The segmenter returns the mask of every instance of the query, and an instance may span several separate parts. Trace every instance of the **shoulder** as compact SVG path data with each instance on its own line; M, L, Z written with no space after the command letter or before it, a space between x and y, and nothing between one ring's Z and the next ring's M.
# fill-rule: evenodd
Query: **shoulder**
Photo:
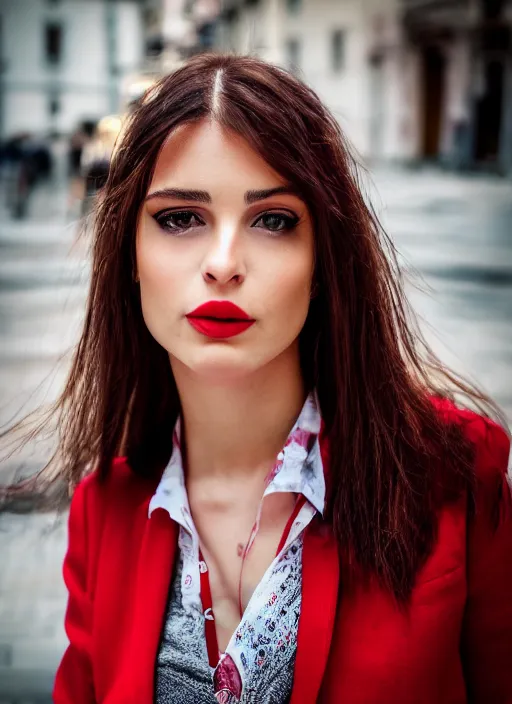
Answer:
M157 487L159 481L138 476L131 468L126 457L116 457L113 461L107 476L102 478L96 470L84 477L75 488L72 500L72 506L81 505L84 512L88 514L100 514L106 511L114 511L117 505L124 512L150 499Z
M474 457L475 495L477 509L496 512L503 503L510 504L510 481L509 470L511 441L509 431L494 421L473 411L460 408L450 401L436 398L432 400L437 411L445 422L458 425L473 449Z
M479 476L493 473L498 465L501 475L506 471L510 449L510 432L491 419L470 410L458 407L453 402L446 399L432 398L432 402L439 415L445 422L458 425L467 439L473 447L475 452L475 468Z

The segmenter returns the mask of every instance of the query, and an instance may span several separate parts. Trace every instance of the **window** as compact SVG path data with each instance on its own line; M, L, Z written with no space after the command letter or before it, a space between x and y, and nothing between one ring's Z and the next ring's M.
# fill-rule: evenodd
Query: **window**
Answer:
M60 101L59 96L55 95L50 95L48 102L48 112L50 116L55 116L60 113L61 109L61 105Z
M216 26L214 22L207 22L201 26L197 30L198 42L201 49L204 51L212 50L214 46L215 40L215 34Z
M239 11L237 7L231 7L233 8L228 8L224 11L223 16L226 22L231 25L237 22L239 18Z
M286 0L286 4L288 13L293 14L295 14L299 12L301 8L302 4L302 0Z
M55 22L46 23L45 32L45 53L48 64L56 65L60 63L62 59L62 25Z
M146 55L149 57L160 57L165 48L165 41L162 35L155 35L150 37L146 41Z
M342 30L336 30L332 33L331 42L331 60L332 70L335 72L341 72L345 66L345 32Z
M286 43L286 52L287 66L290 71L297 72L300 70L301 60L301 50L300 41L297 39L289 39Z

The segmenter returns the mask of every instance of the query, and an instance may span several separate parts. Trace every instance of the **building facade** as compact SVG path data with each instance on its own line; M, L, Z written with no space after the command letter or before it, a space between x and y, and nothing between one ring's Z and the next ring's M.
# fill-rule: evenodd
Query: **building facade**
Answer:
M83 119L95 120L107 114L119 112L123 98L123 92L130 76L140 69L143 58L142 6L135 0L32 0L0 0L0 134L3 138L25 132L41 135L54 134L69 134Z
M512 0L403 0L402 9L403 33L412 59L410 67L411 80L418 87L413 98L416 115L416 156L420 159L433 159L456 168L481 168L512 175Z
M218 32L218 44L221 49L257 55L276 64L292 69L312 87L332 111L356 149L362 156L377 159L408 159L414 155L414 138L406 123L412 119L404 95L403 67L405 63L398 0L223 0Z
M311 85L330 108L361 155L367 158L413 162L434 161L453 168L463 169L480 168L512 175L512 0L223 0L218 31L218 48L237 52L254 54L295 71Z
M172 71L187 58L198 52L212 50L214 45L216 23L220 5L219 0L145 0L144 7L146 45L146 70L160 75Z

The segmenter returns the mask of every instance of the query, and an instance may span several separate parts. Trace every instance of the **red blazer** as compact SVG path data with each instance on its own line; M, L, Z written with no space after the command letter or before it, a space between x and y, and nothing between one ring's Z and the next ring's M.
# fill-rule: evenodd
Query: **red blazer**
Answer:
M467 519L465 500L445 508L439 516L439 540L418 578L408 609L400 610L389 595L376 584L344 590L343 572L334 538L316 519L306 531L303 556L303 597L291 704L466 704L512 704L512 501L505 474L510 442L501 428L475 415L453 409L448 412L468 421L467 432L475 444L478 483L476 519ZM177 527L164 510L158 510L148 520L148 504L157 484L134 476L123 458L116 460L108 482L101 486L93 474L79 485L73 498L69 519L69 545L63 569L69 597L65 623L70 643L57 672L54 690L54 704L149 704L153 702L155 665L177 545ZM490 523L494 500L500 487L503 494L499 524L496 530Z

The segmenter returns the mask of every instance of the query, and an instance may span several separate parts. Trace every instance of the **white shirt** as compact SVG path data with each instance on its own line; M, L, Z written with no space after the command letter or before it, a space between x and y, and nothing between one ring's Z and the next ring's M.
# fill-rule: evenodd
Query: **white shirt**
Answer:
M304 496L307 500L294 521L284 546L268 568L249 601L239 625L233 634L215 670L209 667L204 636L204 620L212 617L210 613L203 613L200 590L200 572L208 570L206 564L199 561L199 537L190 512L180 445L181 427L179 420L174 431L172 455L149 507L149 517L156 508L164 509L180 527L178 543L180 552L175 579L171 589L167 620L162 639L157 666L157 702L178 701L187 704L187 692L193 692L190 702L212 701L205 692L203 699L198 698L198 680L207 671L212 681L212 695L223 704L274 701L285 702L291 690L301 594L303 532L316 514L323 514L325 501L325 482L318 437L321 419L315 394L310 394L268 477L247 551L257 535L264 498L274 492L292 492ZM166 699L166 690L175 698Z

